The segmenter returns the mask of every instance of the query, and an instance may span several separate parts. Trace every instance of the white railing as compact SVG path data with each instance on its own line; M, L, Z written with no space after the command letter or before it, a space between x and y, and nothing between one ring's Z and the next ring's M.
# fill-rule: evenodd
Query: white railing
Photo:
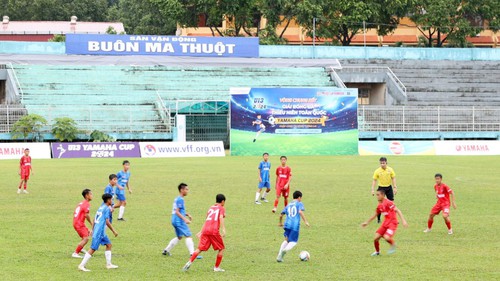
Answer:
M329 67L328 71L331 77L331 78L335 83L337 87L342 88L347 88L346 86L338 74L335 70L334 67Z
M20 97L19 100L22 102L24 98L24 93L18 78L15 70L11 62L3 64L5 65L7 70L10 69L12 74L12 78L14 79L15 87L16 87Z
M429 132L455 131L478 132L486 131L495 132L500 132L500 107L471 107L415 106L360 106L358 110L358 127L360 131L388 131L411 132Z

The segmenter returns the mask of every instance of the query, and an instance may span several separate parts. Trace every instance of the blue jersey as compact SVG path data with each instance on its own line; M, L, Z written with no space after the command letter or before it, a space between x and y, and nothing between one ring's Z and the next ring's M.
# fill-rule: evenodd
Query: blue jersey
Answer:
M93 239L100 239L101 237L105 236L106 220L111 218L111 211L109 206L104 203L103 203L97 211L95 217L94 222L93 235Z
M116 190L116 194L125 194L125 189L130 178L130 171L125 172L125 171L122 170L117 173L118 185L119 185L124 188L122 190L118 188Z
M271 167L271 163L269 162L263 161L261 162L260 163L258 168L260 171L260 177L262 178L262 182L270 182L270 176L269 172Z
M254 125L256 130L261 130L262 119L260 118L256 118L255 122L254 120Z
M299 231L300 227L300 222L301 218L299 212L300 211L305 211L305 209L303 203L295 200L285 207L281 213L286 215L286 219L284 224L284 228L286 229L290 229L295 231Z
M108 184L105 188L104 193L106 193L110 194L114 196L115 194L115 187L110 184Z
M186 212L184 202L184 198L181 196L179 196L174 199L172 213L172 220L171 218L172 224L181 224L185 222L180 218L178 217L176 213L176 209L178 209L180 213L184 216L186 215Z

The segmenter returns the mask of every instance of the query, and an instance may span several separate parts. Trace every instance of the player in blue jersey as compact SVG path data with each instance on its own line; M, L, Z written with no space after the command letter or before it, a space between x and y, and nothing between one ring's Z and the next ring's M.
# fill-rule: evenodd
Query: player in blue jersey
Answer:
M264 131L265 131L265 126L262 119L261 114L258 114L256 120L252 122L252 126L254 126L256 131L257 131L255 138L254 137L253 142L256 142L257 139L260 134Z
M164 250L162 254L165 255L171 256L171 251L184 236L186 238L185 242L189 252L191 256L194 251L194 244L191 232L188 226L191 223L192 217L189 213L186 212L184 201L184 197L188 195L189 191L188 184L182 183L178 185L179 196L174 199L172 211L171 222L176 234L176 237L172 239ZM200 259L203 257L199 256L196 258Z
M269 172L271 167L271 163L268 161L269 155L267 152L263 154L263 161L261 161L258 168L259 172L259 180L258 189L255 196L255 204L262 204L259 202L259 198L264 202L269 202L266 198L268 194L270 191L270 176ZM261 194L263 188L267 188L266 189L265 193Z
M302 200L302 193L299 191L295 191L293 194L293 201L285 207L281 213L279 225L280 227L284 227L284 234L285 239L281 245L277 258L277 262L282 262L285 254L294 248L298 241L300 228L300 219L302 218L306 226L310 226L304 214L305 209ZM282 222L284 214L286 218L284 226Z
M114 198L117 189L123 188L116 183L118 183L118 179L116 174L110 174L108 178L109 178L109 182L107 186L105 187L104 194L110 194L112 195L111 212L115 211L114 210ZM112 223L112 214L110 220Z
M121 221L126 221L123 217L126 205L127 204L125 194L125 186L131 195L132 191L132 190L129 184L130 178L130 163L128 160L124 160L122 164L123 166L123 170L119 171L117 174L117 180L118 186L122 187L122 189L118 188L116 190L116 197L117 201L114 207L115 208L119 208L118 220Z
M92 256L95 251L97 251L100 245L105 245L106 247L105 253L106 263L106 267L109 269L114 269L119 267L112 264L111 261L112 254L111 253L112 246L111 242L105 232L106 226L111 230L115 237L119 235L118 234L113 227L111 223L111 207L113 195L106 193L102 195L103 203L97 211L95 216L94 223L92 238L92 243L89 251L84 256L82 261L78 267L79 270L84 271L91 271L85 267L87 263Z

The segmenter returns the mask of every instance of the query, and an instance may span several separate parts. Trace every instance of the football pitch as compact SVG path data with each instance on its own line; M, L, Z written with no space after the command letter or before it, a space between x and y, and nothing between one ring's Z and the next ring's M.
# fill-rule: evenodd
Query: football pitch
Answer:
M310 229L302 225L298 245L286 255L284 263L276 263L276 256L283 238L282 229L278 227L278 215L271 213L272 202L257 205L253 202L257 184L257 167L261 157L234 157L220 158L131 159L131 186L134 194L127 194L126 222L112 222L120 236L115 237L107 230L113 245L113 263L120 267L111 271L105 268L104 246L100 248L86 266L92 272L81 272L76 269L81 259L72 258L71 254L80 240L72 226L73 210L82 199L81 192L85 187L93 190L94 199L91 203L91 216L95 216L109 174L120 171L122 159L58 159L33 161L34 174L29 183L30 194L16 194L18 160L0 161L2 175L0 205L0 276L4 280L269 280L500 280L500 191L499 183L500 157L437 157L431 156L389 157L389 165L396 170L399 189L395 202L410 224L408 228L400 226L395 237L398 248L395 254L387 256L388 244L381 240L381 257L371 257L374 233L378 226L374 220L365 230L359 226L374 212L377 202L370 192L371 176L378 164L378 157L345 156L341 157L291 156L288 161L293 173L291 190L301 189ZM195 261L188 272L181 271L189 256L183 240L174 248L170 257L160 254L174 234L170 221L172 205L180 182L189 183L190 193L186 198L186 209L195 218L190 226L193 233L200 231L207 210L214 202L216 193L226 194L226 251L221 266L226 272L212 272L216 253L211 250L202 254L204 259ZM441 217L436 217L432 233L424 233L429 211L436 201L433 189L435 172L444 174L444 180L456 193L458 209L450 211L454 234L449 236ZM311 261L301 262L297 256L302 249L311 253ZM271 155L272 171L279 165L279 155Z

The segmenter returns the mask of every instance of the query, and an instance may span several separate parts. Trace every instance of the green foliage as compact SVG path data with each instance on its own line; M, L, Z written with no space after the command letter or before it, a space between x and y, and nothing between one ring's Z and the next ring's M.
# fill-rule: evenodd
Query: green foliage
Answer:
M65 42L66 37L64 36L66 35L59 34L55 34L53 38L48 40L50 41L48 42Z
M91 188L95 198L91 201L90 215L92 219L102 202L101 197L109 173L120 171L122 159L58 159L34 160L35 174L28 183L29 194L16 194L18 160L1 160L0 165L4 189L0 201L2 221L0 266L3 280L103 280L109 278L116 280L178 280L201 281L222 280L226 281L247 280L283 281L288 280L320 281L333 280L498 280L498 232L500 228L499 211L498 170L499 156L396 156L389 158L390 166L396 170L399 189L395 202L409 223L408 229L399 224L395 237L398 248L394 255L387 255L388 244L381 240L382 256L374 258L369 256L373 251L373 236L379 225L374 221L365 230L359 225L374 213L378 201L370 193L371 176L378 163L377 156L317 156L289 157L288 161L293 173L291 191L302 190L306 217L312 226L301 225L298 245L286 255L283 263L276 263L276 256L283 239L283 229L277 226L279 215L271 213L274 190L268 196L270 203L252 204L258 181L256 168L262 157L227 157L161 159L157 158L132 158L130 183L133 193L127 195L126 222L112 221L119 235L115 237L106 229L112 244L112 262L120 267L113 271L105 268L104 246L100 247L86 265L92 272L79 272L77 267L81 260L70 257L80 239L72 227L72 213L82 198L81 193L84 188ZM224 238L226 248L221 266L227 272L213 273L216 254L212 249L202 254L204 258L194 262L187 273L180 270L190 256L182 240L173 250L171 257L162 256L161 252L175 234L169 221L172 202L179 194L176 186L181 182L189 183L190 190L185 199L186 211L194 217L189 227L194 234L200 230L210 206L214 204L216 193L223 193L227 199L225 205L227 234ZM458 208L450 210L454 235L448 235L442 217L436 215L432 233L423 233L429 212L436 201L433 175L438 171L443 173L445 183L451 186L456 194ZM309 262L299 262L298 253L305 249L312 255ZM279 164L279 155L270 155L273 171ZM200 240L193 234L195 246ZM282 197L278 208L284 207Z
M106 31L106 34L115 35L117 34L117 31L113 28L115 27L109 26Z
M94 142L114 142L115 140L113 137L105 133L98 130L94 130L90 135L90 137L93 141Z
M77 127L77 123L72 119L68 117L61 117L60 118L56 118L54 119L55 123L52 126L52 132L57 139L61 141L72 141L76 138L79 131Z
M260 45L280 45L287 44L287 40L284 38L279 37L276 32L276 29L271 25L267 25L259 34L259 39Z
M4 9L3 14L9 16L11 20L19 21L23 20L50 21L69 21L71 16L76 15L80 21L105 21L107 18L108 4L107 0L4 0L3 7Z
M14 140L20 137L22 137L26 142L31 134L31 140L35 141L40 139L40 133L43 126L47 125L47 120L43 117L37 114L29 114L22 117L13 125L11 133Z
M419 2L413 9L411 19L417 24L420 31L428 39L427 47L442 47L446 41L452 41L455 45L466 46L465 39L468 36L473 36L479 33L483 28L482 26L485 20L493 20L493 25L498 15L493 11L500 11L498 7L500 4L498 0L470 0L466 1L460 0L424 0Z

